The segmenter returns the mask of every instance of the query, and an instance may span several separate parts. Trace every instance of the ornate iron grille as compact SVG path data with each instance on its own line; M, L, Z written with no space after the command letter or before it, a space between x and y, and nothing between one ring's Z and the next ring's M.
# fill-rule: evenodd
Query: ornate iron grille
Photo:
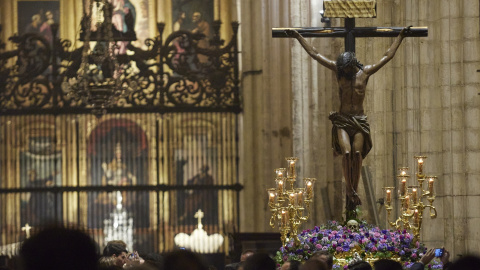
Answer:
M215 21L213 25L215 33L208 46L199 46L199 41L205 38L202 34L185 31L172 32L164 41L163 37L164 23L157 23L159 34L156 38L145 40L148 49L144 50L128 44L127 48L133 53L117 55L117 60L122 69L119 75L124 88L129 92L123 96L110 108L102 108L102 112L147 112L228 111L237 113L241 111L239 84L237 35L238 23L232 23L233 35L227 45L223 46L224 41L219 38L220 21ZM71 41L56 38L51 45L44 37L34 33L29 33L21 36L13 36L8 40L16 46L15 50L5 51L5 43L0 42L0 108L4 114L47 113L69 113L90 112L94 109L95 99L105 99L105 93L99 86L88 104L80 96L72 93L68 85L75 85L81 67L83 46L90 46L86 44L74 49ZM58 30L58 25L52 25L52 33L55 38ZM95 62L93 54L88 60ZM98 74L90 74L94 80Z

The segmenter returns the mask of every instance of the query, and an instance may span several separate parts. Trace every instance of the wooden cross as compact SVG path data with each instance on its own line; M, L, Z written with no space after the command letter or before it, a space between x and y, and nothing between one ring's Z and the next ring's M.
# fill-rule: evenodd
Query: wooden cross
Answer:
M304 38L311 37L344 37L345 51L355 53L355 39L358 37L397 37L404 27L355 27L355 17L360 13L357 4L362 7L361 0L338 0L332 1L328 4L333 8L328 11L332 14L339 14L330 17L340 17L345 18L345 27L322 27L318 28L314 27L276 28L271 29L273 38L280 37L292 37L287 30L294 30ZM428 36L428 27L410 27L402 33L402 37L421 37ZM347 220L352 219L356 219L356 206L359 204L352 200L346 204L346 212ZM365 5L375 4L375 0L364 0ZM372 12L362 17L373 17L376 12ZM353 165L345 165L350 166L349 170L353 173ZM336 13L336 8L345 12ZM307 51L311 53L305 46L303 42L302 44ZM319 61L322 65L327 66L327 65ZM298 39L298 34L294 36ZM347 201L349 196L347 193ZM326 62L331 60L327 59ZM397 46L395 50L399 47ZM346 175L344 175L346 180ZM318 59L312 56L313 58Z
M23 232L24 230L26 233L26 238L28 239L30 236L30 230L34 227L29 226L29 225L27 222L24 227L21 228Z
M355 37L396 37L404 27L355 27L355 18L345 18L345 27L304 27L282 28L272 28L272 37L277 38L286 38L291 37L284 31L289 30L296 30L301 35L306 38L309 37L344 37L345 51L355 52ZM424 37L428 36L428 27L411 27L409 31L405 33L405 37Z
M201 224L201 220L204 216L204 211L203 213L201 209L200 209L195 213L194 217L198 219L198 229L202 229L203 227L202 222Z

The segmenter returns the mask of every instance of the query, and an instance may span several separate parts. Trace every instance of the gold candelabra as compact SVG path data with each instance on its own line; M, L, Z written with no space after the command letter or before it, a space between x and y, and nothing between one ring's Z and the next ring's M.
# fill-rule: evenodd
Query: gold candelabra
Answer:
M410 175L408 175L408 167L403 167L399 168L399 173L397 177L400 182L400 187L398 191L398 194L400 202L401 214L395 221L390 221L390 216L393 209L392 204L392 193L395 188L393 187L384 187L386 197L385 202L385 206L387 213L387 221L392 228L401 229L403 224L403 229L410 230L413 232L414 237L414 241L419 240L424 210L429 207L430 217L433 219L437 217L437 213L433 203L435 199L434 184L437 178L436 176L426 176L424 173L424 163L427 156L413 156L417 160L416 185L408 186ZM428 179L428 185L426 190L424 190L424 182ZM425 199L429 203L424 203Z
M268 204L272 214L270 220L270 226L274 229L276 223L280 231L282 243L284 246L289 237L287 236L293 237L296 245L300 243L298 236L298 229L301 223L307 221L310 215L310 205L313 203L315 178L304 178L304 188L295 188L294 185L296 181L296 174L295 165L299 158L293 157L286 158L288 164L288 168L281 168L275 169L276 176L275 180L276 184L276 188L271 188L267 189L269 199Z

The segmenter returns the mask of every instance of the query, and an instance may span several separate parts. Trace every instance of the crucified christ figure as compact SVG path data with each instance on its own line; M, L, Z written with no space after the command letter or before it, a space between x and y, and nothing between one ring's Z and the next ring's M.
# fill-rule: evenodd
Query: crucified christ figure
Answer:
M329 118L332 122L332 145L335 153L343 156L342 163L344 176L346 183L347 210L355 210L356 206L362 204L357 192L362 165L362 162L372 147L372 142L370 134L370 128L364 110L363 103L365 96L365 91L369 77L375 73L393 58L405 35L410 30L410 26L401 30L394 42L381 59L375 64L364 66L357 60L353 52L344 52L339 55L336 61L329 59L318 53L314 47L307 43L305 39L295 30L286 30L286 34L297 39L310 56L324 66L330 69L336 73L337 81L339 87L340 107L339 112L331 112Z

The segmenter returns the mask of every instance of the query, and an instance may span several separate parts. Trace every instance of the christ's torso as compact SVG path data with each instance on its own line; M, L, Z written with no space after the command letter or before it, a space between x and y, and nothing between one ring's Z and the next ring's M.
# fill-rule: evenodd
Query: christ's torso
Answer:
M368 76L360 69L353 78L349 79L342 77L338 79L339 91L340 99L341 103L339 112L354 115L364 115L363 103L365 96L365 91L368 79Z

